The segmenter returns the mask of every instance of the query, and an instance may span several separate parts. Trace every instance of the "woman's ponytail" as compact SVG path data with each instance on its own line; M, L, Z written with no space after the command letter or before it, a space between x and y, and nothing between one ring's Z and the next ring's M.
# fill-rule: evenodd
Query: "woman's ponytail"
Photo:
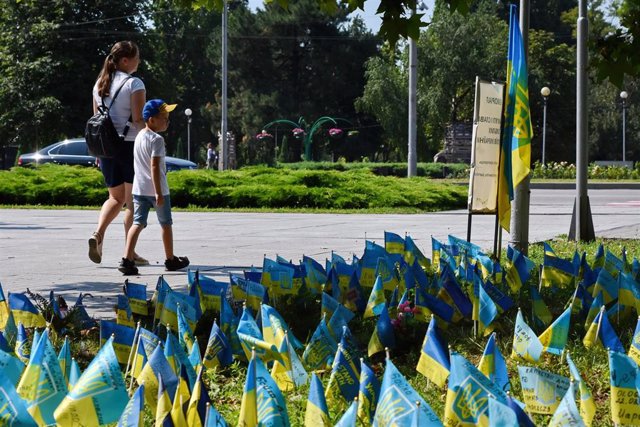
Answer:
M123 58L134 58L138 53L138 47L134 42L128 41L123 41L115 43L105 60L103 66L97 80L97 85L98 95L101 97L108 97L113 77L118 68L117 69L119 61Z

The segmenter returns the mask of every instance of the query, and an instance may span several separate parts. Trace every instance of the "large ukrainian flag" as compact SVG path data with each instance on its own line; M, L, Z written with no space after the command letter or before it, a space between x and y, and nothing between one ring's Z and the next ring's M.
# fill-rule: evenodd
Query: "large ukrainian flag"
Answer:
M507 65L507 95L505 101L504 126L499 177L498 212L500 224L508 232L510 228L510 201L513 200L514 189L530 172L532 130L529 105L528 84L528 72L523 41L519 26L516 6L511 4L509 39Z

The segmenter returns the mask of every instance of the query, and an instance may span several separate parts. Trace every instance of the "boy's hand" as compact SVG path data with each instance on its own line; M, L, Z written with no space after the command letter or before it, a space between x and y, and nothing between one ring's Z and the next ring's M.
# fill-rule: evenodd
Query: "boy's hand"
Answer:
M162 194L156 194L156 206L161 207L159 206L163 206L164 202L164 198Z

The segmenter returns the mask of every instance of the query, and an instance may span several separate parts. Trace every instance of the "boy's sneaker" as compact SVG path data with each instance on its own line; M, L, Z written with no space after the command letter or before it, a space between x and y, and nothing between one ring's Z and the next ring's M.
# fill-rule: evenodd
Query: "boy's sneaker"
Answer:
M136 266L134 261L124 258L123 257L119 265L118 270L124 274L122 275L137 275L138 273L138 269Z
M166 270L170 271L174 271L187 267L190 263L187 257L179 257L175 256L171 259L169 259L165 260L165 264Z

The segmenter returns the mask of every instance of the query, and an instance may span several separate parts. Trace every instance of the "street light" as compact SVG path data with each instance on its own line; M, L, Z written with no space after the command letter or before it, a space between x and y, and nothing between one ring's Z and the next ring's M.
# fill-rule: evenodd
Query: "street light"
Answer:
M190 128L191 122L192 110L188 107L184 112L184 113L187 117L187 158L190 162L191 149L190 148Z
M622 159L624 163L626 160L626 99L628 98L628 94L626 91L622 91L620 94L622 105Z
M548 96L550 95L550 91L549 87L544 86L541 90L541 94L543 97L543 123L542 146L542 165L545 166L546 164L545 160L546 158L546 118L547 104Z

